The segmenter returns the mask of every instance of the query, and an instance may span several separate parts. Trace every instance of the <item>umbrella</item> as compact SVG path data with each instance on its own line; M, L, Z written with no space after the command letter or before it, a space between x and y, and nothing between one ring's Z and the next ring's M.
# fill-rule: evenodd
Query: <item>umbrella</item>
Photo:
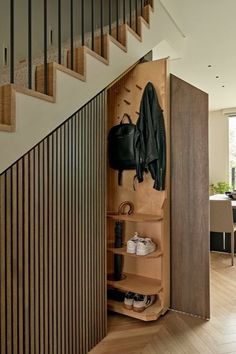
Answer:
M123 256L121 255L115 254L114 257L114 280L118 281L122 279L123 279L122 273L123 263ZM115 224L115 248L121 248L122 246L122 224L124 224L120 221L117 221Z

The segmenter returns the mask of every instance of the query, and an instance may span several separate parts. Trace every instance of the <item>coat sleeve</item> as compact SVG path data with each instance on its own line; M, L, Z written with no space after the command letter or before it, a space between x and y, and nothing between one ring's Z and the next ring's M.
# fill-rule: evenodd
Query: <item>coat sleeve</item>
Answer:
M134 139L134 148L136 164L136 175L138 179L138 182L142 182L143 180L143 175L141 163L141 156L140 152L141 142L142 135L137 122L136 127Z
M143 175L145 168L145 154L144 133L144 127L143 106L143 101L142 99L140 106L140 112L138 120L136 126L136 128L134 140L134 148L136 164L136 175L138 179L139 183L143 181Z
M157 161L157 165L156 176L154 186L154 188L160 191L165 190L165 185L166 165L166 141L165 126L163 114L161 109L160 106L158 110L159 112L157 122L157 131L158 149L158 153L159 157Z

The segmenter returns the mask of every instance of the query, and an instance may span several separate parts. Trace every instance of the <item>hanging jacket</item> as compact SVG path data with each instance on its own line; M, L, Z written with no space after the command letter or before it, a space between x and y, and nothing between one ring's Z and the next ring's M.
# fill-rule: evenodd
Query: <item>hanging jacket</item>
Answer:
M136 163L136 174L139 182L143 182L143 175L146 169L150 172L154 182L153 188L161 191L165 189L166 159L166 141L164 121L162 110L159 104L155 89L152 83L149 81L144 90L140 105L140 114L136 126L136 130L134 139L134 143Z

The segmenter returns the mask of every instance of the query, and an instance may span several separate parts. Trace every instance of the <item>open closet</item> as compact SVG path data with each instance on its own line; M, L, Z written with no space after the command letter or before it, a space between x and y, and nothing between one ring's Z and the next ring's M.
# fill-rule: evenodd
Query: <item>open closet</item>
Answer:
M107 135L112 127L119 124L124 114L128 114L131 118L133 123L136 123L139 116L140 103L144 89L148 82L152 83L155 89L159 103L163 111L166 136L166 177L165 190L159 191L153 188L154 181L149 173L144 175L144 182L138 183L134 178L136 170L123 171L122 178L122 185L118 185L118 172L107 166L107 261L108 309L123 314L146 321L155 320L166 312L170 305L170 192L170 158L169 133L170 129L169 122L169 93L167 59L138 64L130 71L108 89L107 102L108 107L107 124ZM138 255L134 253L127 253L127 241L134 236L135 232L142 237L149 237L156 245L155 251L146 255ZM131 292L143 296L147 295L155 297L155 302L144 310L140 312L125 308L122 295L127 292ZM135 210L131 215L127 214L118 215L119 205L126 201L132 202ZM122 266L122 276L120 281L113 278L115 255L119 255ZM122 247L115 248L115 228L118 220L122 227Z

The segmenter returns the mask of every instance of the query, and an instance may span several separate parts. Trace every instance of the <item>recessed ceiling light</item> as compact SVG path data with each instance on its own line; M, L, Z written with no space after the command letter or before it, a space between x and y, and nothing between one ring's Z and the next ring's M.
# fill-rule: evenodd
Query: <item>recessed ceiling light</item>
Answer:
M216 76L216 79L219 79L219 76Z
M213 66L210 64L207 66L210 68Z
M226 87L224 86L226 85L222 85L222 88Z

